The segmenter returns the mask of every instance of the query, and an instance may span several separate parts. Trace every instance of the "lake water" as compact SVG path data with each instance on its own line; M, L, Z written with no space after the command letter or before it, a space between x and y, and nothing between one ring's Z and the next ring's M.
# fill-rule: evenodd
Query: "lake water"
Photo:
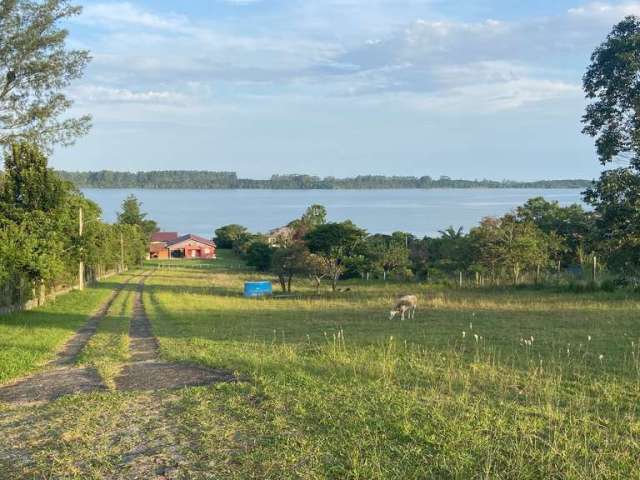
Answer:
M450 226L463 227L467 231L486 216L499 216L526 202L530 197L541 196L564 204L581 203L580 190L566 189L541 190L521 189L468 189L402 190L186 190L82 189L86 196L101 205L104 221L114 222L122 201L130 194L134 194L143 204L143 210L165 230L211 237L216 228L232 223L242 224L254 232L265 232L300 217L310 204L320 204L326 206L330 221L351 220L371 233L390 233L394 231L406 231L420 237L425 235L438 236L437 232Z

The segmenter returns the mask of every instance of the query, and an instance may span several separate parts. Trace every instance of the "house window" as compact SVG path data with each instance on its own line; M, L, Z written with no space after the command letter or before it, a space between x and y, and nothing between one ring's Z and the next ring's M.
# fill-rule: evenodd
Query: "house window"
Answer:
M207 248L205 248L204 251L205 254L209 254L210 252L211 251Z

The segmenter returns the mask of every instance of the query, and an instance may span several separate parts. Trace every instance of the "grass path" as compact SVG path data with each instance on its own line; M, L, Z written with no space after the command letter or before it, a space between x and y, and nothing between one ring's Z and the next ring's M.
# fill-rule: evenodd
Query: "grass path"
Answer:
M95 368L106 386L111 389L115 388L115 379L120 370L120 364L125 363L129 358L128 351L129 343L128 328L133 309L134 291L138 277L131 277L131 284L127 285L115 299L105 317L101 319L95 334L76 359L76 365L87 366Z
M41 369L44 365L53 360L60 349L87 320L106 300L112 292L112 288L104 286L120 282L127 278L128 274L109 279L87 288L81 292L75 291L61 296L54 301L38 309L27 312L18 312L0 317L0 385Z

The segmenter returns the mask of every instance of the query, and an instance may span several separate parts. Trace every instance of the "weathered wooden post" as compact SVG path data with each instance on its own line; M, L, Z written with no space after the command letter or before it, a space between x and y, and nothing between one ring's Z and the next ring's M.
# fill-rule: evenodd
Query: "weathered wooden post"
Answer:
M81 244L79 250L80 255L79 266L78 275L79 273L78 284L79 290L84 290L84 273L83 250ZM81 206L79 209L79 238L82 245L83 227L83 210Z
M592 276L593 283L594 282L596 282L597 278L597 258L595 254L593 257Z
M124 257L124 246L123 235L121 231L120 234L120 239L121 259L121 266L120 271L123 272L125 268Z

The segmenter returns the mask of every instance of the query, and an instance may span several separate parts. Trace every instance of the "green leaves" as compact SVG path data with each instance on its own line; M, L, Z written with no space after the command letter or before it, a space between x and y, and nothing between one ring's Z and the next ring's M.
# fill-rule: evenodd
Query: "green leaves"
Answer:
M130 195L122 202L122 210L118 215L118 224L125 225L138 226L147 238L148 240L150 238L151 234L157 231L157 225L155 221L146 219L147 214L141 212L141 204L134 195Z
M632 273L640 270L640 190L640 18L630 15L615 26L605 41L593 52L591 64L584 77L584 88L588 98L595 101L587 107L583 120L585 133L595 138L596 148L600 161L604 165L619 160L628 161L628 166L603 172L598 182L585 193L586 200L594 206L598 216L597 222L598 232L602 239L601 250L607 255L610 267L619 272Z
M80 13L80 7L72 5L66 0L49 0L45 2L29 0L1 1L0 11L0 145L8 145L16 141L27 140L46 149L57 143L66 145L87 132L90 126L90 117L59 119L73 104L62 92L75 79L79 78L90 59L88 52L81 50L68 50L65 44L68 32L60 26L61 22Z

